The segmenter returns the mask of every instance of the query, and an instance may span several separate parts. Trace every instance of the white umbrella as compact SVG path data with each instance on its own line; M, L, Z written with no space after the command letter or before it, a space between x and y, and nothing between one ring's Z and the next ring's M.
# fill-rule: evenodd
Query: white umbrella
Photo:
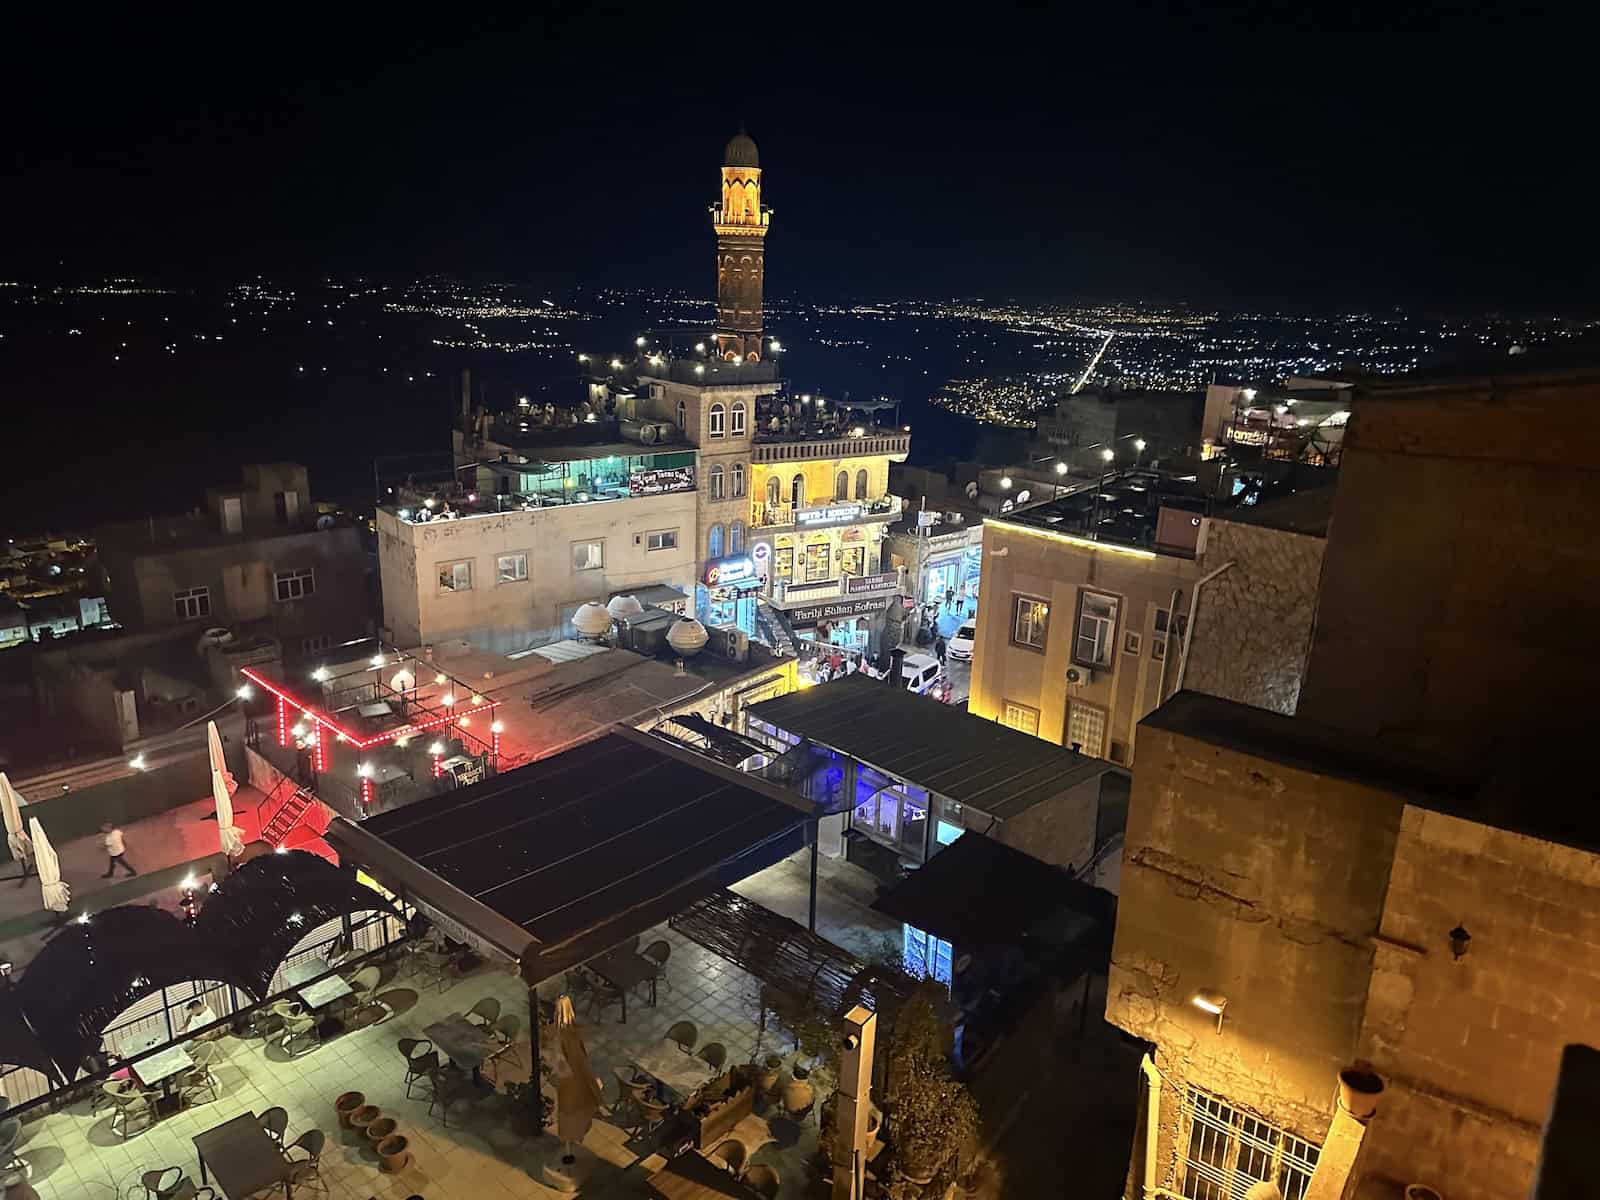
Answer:
M70 905L70 888L61 878L59 860L36 816L29 821L35 857L35 866L41 886L44 909L64 914Z
M32 855L28 836L24 828L20 812L21 798L15 790L4 772L0 772L0 811L3 815L8 842L13 859L23 864L25 874L27 861Z
M234 823L234 814L229 791L222 771L212 768L212 783L221 847L226 856L233 858L242 854L244 847L242 836Z
M557 1078L557 1136L569 1145L583 1142L600 1103L600 1088L576 1022L575 1012L569 997L563 994L557 998L555 1016L558 1037Z
M229 796L237 791L238 783L227 767L220 736L214 721L209 721L207 733L211 770L221 773Z

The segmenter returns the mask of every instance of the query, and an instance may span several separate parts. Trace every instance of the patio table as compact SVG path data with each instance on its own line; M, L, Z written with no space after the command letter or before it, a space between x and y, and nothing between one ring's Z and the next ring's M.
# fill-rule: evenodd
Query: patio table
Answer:
M726 1197L735 1200L757 1200L757 1192L697 1151L688 1149L669 1160L663 1168L648 1178L646 1182L650 1194L662 1200L719 1200Z
M502 1047L488 1031L467 1021L464 1016L457 1014L425 1027L422 1032L458 1066L469 1068L474 1084L483 1084L480 1072L482 1064Z
M192 1140L199 1160L202 1185L214 1181L221 1192L232 1200L241 1200L282 1182L285 1197L291 1197L290 1167L277 1143L263 1130L255 1113L247 1112L194 1136Z
M172 1095L173 1082L178 1075L194 1066L193 1060L181 1045L175 1044L132 1065L130 1071L144 1088L160 1085L162 1094L154 1105L157 1116L166 1116L177 1110L179 1103ZM160 1035L150 1035L136 1042L131 1053L136 1054L159 1045L166 1040Z
M628 948L616 948L590 961L584 965L621 993L622 1023L627 1023L627 997L630 989L646 982L650 983L650 1003L653 1008L657 1002L656 988L657 964Z
M683 1098L687 1097L713 1077L716 1072L708 1063L683 1051L676 1042L663 1040L635 1056L632 1060L637 1067Z
M354 994L347 982L337 974L332 974L323 979L317 979L332 970L331 966L320 959L309 959L285 967L283 973L285 981L293 988L306 1006L314 1010L323 1008L339 999Z

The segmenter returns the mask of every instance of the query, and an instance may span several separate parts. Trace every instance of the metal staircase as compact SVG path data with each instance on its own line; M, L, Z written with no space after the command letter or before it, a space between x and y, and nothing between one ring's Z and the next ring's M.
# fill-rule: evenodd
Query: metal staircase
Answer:
M758 631L764 641L781 655L791 657L798 655L797 638L785 613L758 596L756 619Z
M268 806L281 792L290 792L261 828L261 839L275 848L281 846L288 835L299 824L315 800L313 795L289 779L284 779L262 803L261 808Z

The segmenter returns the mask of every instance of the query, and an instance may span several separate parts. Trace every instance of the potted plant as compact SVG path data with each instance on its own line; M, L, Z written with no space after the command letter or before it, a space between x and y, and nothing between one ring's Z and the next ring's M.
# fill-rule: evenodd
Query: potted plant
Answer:
M1365 1122L1375 1114L1384 1086L1383 1080L1367 1064L1359 1062L1339 1072L1339 1100L1341 1107L1356 1120Z
M888 1044L885 1105L890 1139L887 1194L894 1200L945 1195L954 1184L963 1164L971 1161L979 1129L977 1105L965 1086L951 1076L949 1059L954 1033L942 1015L947 1002L942 986L926 983L917 986L897 1016Z
M350 1127L352 1114L366 1104L364 1094L358 1091L347 1091L337 1098L335 1104L336 1111L340 1124L345 1127Z

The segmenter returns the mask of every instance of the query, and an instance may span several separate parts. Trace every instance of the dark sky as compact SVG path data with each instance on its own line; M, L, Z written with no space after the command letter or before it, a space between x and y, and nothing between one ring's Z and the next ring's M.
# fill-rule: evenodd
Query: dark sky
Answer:
M407 278L425 271L550 283L711 287L708 217L722 145L743 118L761 146L774 225L769 241L770 288L817 299L907 295L1178 300L1593 310L1600 288L1593 69L1579 58L1588 34L1532 7L1209 5L1204 18L1158 7L1014 10L992 5L828 8L749 5L638 9L569 5L563 15L489 21L473 6L393 6L352 17L324 8L209 8L178 18L138 5L135 20L55 5L56 17L8 18L3 217L19 269L208 275L333 269Z

